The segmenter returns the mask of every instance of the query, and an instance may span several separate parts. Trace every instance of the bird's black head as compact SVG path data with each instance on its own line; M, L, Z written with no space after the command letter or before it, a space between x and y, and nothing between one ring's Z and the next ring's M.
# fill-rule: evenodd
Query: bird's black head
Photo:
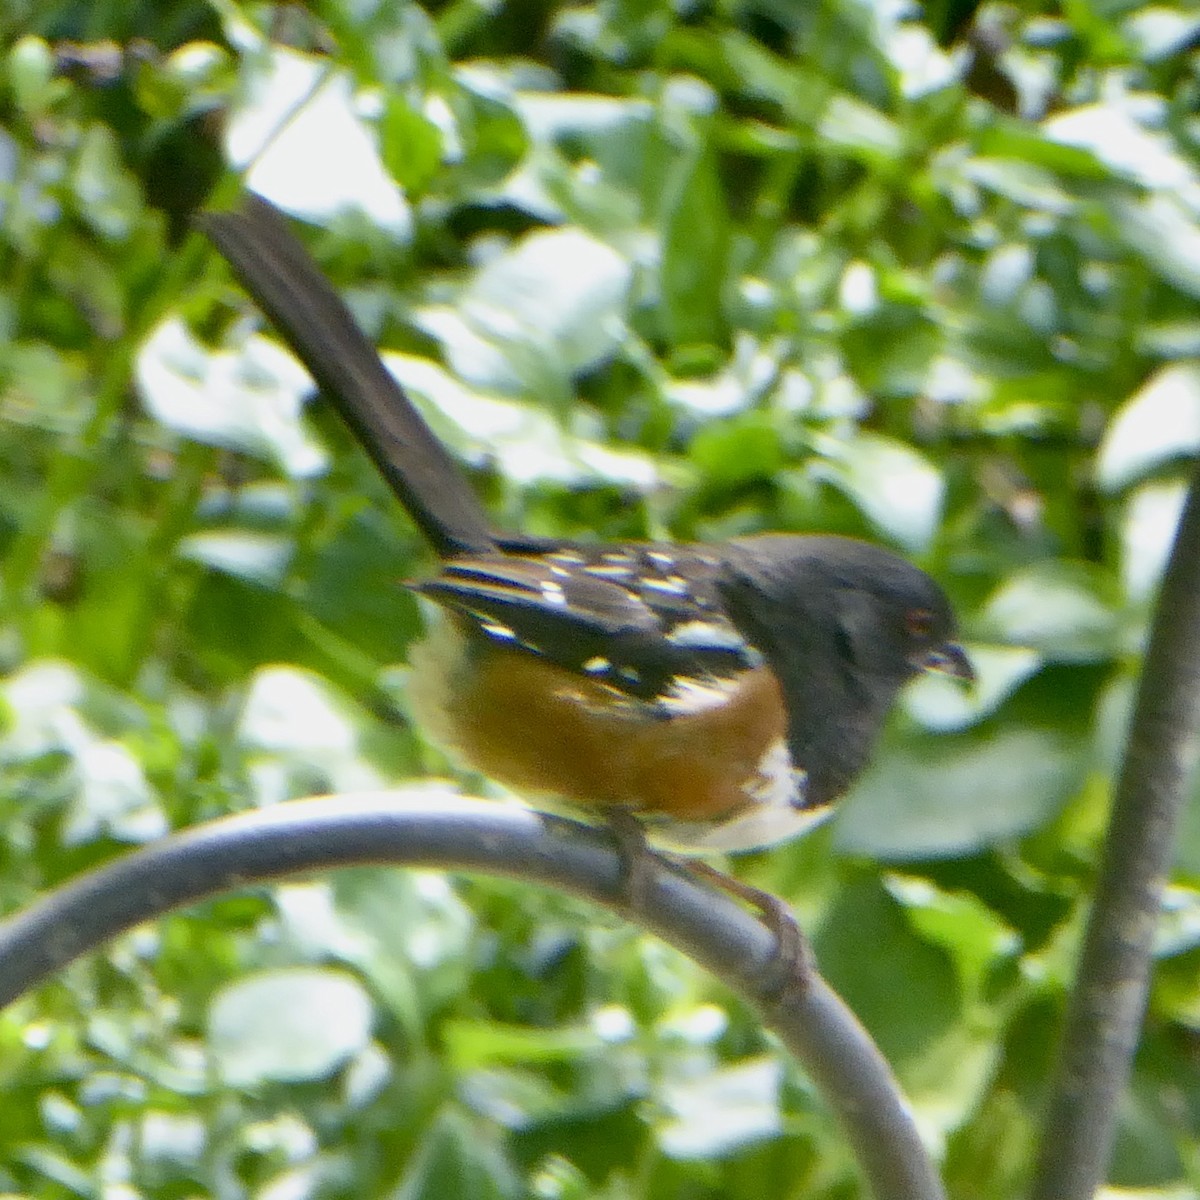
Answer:
M728 543L719 587L730 616L745 638L761 652L781 682L789 712L789 741L795 763L809 774L809 802L826 802L844 790L865 763L885 717L900 688L915 675L932 670L965 679L973 678L972 668L957 641L955 616L942 589L920 569L887 550L858 540L829 536L766 535Z
M732 542L722 587L736 622L740 612L749 626L744 632L768 657L773 642L802 643L814 637L850 670L889 681L902 681L925 670L932 670L968 679L974 675L956 637L956 620L947 597L937 583L924 572L896 554L866 542L835 536L766 535Z
M946 595L935 581L908 561L877 546L847 538L798 538L804 548L811 546L811 554L799 565L794 585L804 590L803 577L821 576L817 591L827 597L842 658L862 673L901 682L926 670L973 680L973 671L957 639L957 622ZM780 546L780 552L786 560L787 546Z

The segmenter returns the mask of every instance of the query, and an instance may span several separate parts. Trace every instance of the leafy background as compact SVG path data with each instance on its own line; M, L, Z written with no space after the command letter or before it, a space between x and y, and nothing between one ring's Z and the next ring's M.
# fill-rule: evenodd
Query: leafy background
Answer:
M399 582L426 564L414 532L323 406L300 412L309 387L187 221L197 204L234 197L239 176L306 222L305 237L505 524L573 536L710 538L760 529L832 529L893 545L937 575L957 602L983 681L971 696L930 681L907 697L870 772L831 825L796 845L739 860L744 876L793 900L825 970L888 1053L956 1197L1013 1197L1024 1179L1153 595L1200 433L1200 19L1184 4L993 5L748 2L242 5L235 2L108 5L13 0L1 14L0 591L0 893L5 911L167 829L310 793L461 776L407 724L403 664L421 617ZM678 955L572 900L501 881L364 870L228 897L138 931L70 970L0 1019L0 1191L40 1196L396 1197L856 1197L861 1186L828 1111L745 1010ZM1137 1195L1192 1196L1200 1185L1200 823L1193 803L1164 915L1151 1003L1111 1178Z

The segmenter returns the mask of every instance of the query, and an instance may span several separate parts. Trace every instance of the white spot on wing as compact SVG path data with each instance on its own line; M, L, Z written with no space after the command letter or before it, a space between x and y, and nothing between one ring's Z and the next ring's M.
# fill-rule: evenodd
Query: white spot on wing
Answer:
M741 649L745 644L744 639L732 626L723 623L701 620L685 621L676 626L667 634L668 640L679 646L698 649L713 647L719 649Z
M601 673L606 672L611 669L612 664L608 658L601 656L594 656L585 661L582 665L582 669L588 673Z
M584 568L588 573L598 577L605 578L626 579L633 573L632 567L626 562L624 566L616 563L606 564L589 564Z
M677 676L672 679L670 688L661 698L659 703L672 716L682 716L718 708L727 703L739 685L739 679L706 678L702 679Z
M646 589L677 596L687 596L690 590L685 579L677 576L671 576L663 579L645 578L641 581L642 586Z
M554 580L545 580L540 583L540 591L543 598L547 603L556 606L564 606L568 603L562 586Z
M515 642L517 638L515 632L510 628L493 620L480 620L480 627L487 636L495 640L510 642Z

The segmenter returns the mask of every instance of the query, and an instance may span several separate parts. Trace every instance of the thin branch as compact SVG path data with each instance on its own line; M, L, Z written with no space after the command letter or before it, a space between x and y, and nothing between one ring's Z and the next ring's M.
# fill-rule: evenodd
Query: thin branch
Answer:
M1162 890L1170 870L1178 820L1194 779L1200 723L1200 470L1190 489L1158 600L1078 974L1066 1015L1060 1059L1049 1102L1032 1196L1036 1200L1088 1200L1103 1183L1111 1152L1119 1103L1127 1085L1146 1002L1153 938L1160 912Z
M198 900L297 873L370 863L476 870L548 885L589 899L621 913L622 867L607 833L517 808L422 791L418 793L388 792L293 802L212 822L162 840L68 884L0 926L0 1005L9 1003L71 961L131 927ZM791 989L782 999L770 996L774 938L751 914L666 863L656 863L646 884L640 924L691 956L754 1005L811 1076L839 1117L878 1200L942 1200L943 1193L894 1078L877 1048L836 994L814 972L806 986Z

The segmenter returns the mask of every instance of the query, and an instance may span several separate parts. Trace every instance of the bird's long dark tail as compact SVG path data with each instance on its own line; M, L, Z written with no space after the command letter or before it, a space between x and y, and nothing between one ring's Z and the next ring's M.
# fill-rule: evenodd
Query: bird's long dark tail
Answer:
M362 444L436 552L443 557L493 551L497 545L484 512L463 474L387 369L334 288L273 206L258 197L248 196L238 210L200 214L196 223L230 263L238 280L281 333Z

